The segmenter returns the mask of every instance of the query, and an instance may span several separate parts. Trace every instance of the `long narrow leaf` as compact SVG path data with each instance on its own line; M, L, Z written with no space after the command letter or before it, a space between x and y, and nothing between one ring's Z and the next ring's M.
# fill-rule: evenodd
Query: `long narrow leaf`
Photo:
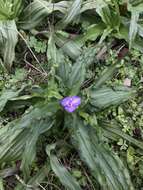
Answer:
M25 176L25 179L27 179L30 174L30 167L32 163L35 158L36 154L36 144L38 140L40 134L48 130L52 127L54 123L53 121L49 119L45 119L35 123L34 121L31 127L33 128L33 129L29 131L29 134L31 138L28 139L30 140L27 140L25 147L25 149L22 156L23 157L21 167L24 172Z
M119 157L113 154L106 148L105 147L102 142L100 142L97 135L97 131L93 130L90 126L85 127L83 123L79 120L77 120L75 128L74 138L77 143L76 146L78 145L78 149L80 152L81 157L87 164L91 170L93 175L97 180L101 186L103 190L111 190L120 189L125 190L130 189L130 190L134 189L131 182L129 174L127 170L119 158Z
M106 135L106 131L110 133L110 136L107 137L111 138L110 137L112 138L112 133L113 135L115 134L116 138L117 136L116 140L120 138L122 138L129 142L130 143L143 150L143 142L142 142L138 140L137 140L129 135L125 133L119 128L113 126L113 123L112 125L108 123L104 123L104 122L100 124L102 128L103 127L105 131L105 137Z
M80 14L80 10L82 2L82 0L74 0L69 10L68 11L67 15L65 15L65 19L62 21L66 24L67 24L71 22L76 16Z
M134 41L138 31L138 22L137 24L139 17L139 13L135 12L132 12L131 15L131 20L129 32L129 41L130 49Z
M55 36L55 41L58 47L63 50L64 53L74 60L81 54L81 47L76 40L72 39L68 39L70 38L64 36L61 32L57 32Z
M81 189L75 178L73 177L65 167L61 165L56 156L50 153L50 151L51 147L47 146L46 151L50 159L50 162L52 169L57 176L61 182L67 189L72 190L81 190Z
M18 34L16 25L14 20L10 20L12 21L0 21L0 43L2 46L2 50L1 48L4 64L4 65L9 71L11 67L15 58L15 47L18 41Z
M77 61L73 66L72 69L71 74L70 72L68 83L68 87L72 95L73 94L77 94L81 86L83 81L84 81L85 77L85 64L84 64L81 62L78 63ZM73 90L70 90L71 89Z
M0 112L2 112L6 104L9 100L13 100L12 99L17 97L20 93L21 92L23 91L24 87L24 85L20 90L14 91L10 89L4 90L1 92L0 101Z
M0 163L10 161L12 161L20 158L24 151L24 154L27 153L25 157L23 158L27 161L26 164L29 165L33 160L33 156L28 157L28 155L27 151L28 149L31 156L32 153L35 149L35 139L32 138L32 136L35 136L37 140L39 135L50 129L51 126L53 126L54 118L52 117L59 107L56 107L57 104L53 103L52 104L36 106L34 108L24 115L21 118L14 121L5 126L0 128L0 145L1 143L0 150ZM28 147L29 143L31 143L31 147ZM26 151L25 148L27 148L27 149ZM24 159L23 161L25 163Z
M90 94L90 103L96 108L97 108L101 109L106 108L110 106L115 105L122 103L126 101L135 94L135 91L131 89L124 87L118 86L120 87L114 87L113 89L108 87L106 87L98 89L94 88L96 89L91 89Z
M52 31L49 37L48 44L47 54L47 58L49 63L52 62L53 64L58 65L57 53L57 49L55 43L54 37L54 33Z
M50 14L55 11L60 11L60 12L65 14L70 3L71 2L65 1L61 1L57 3L51 3L44 0L34 0L33 2L28 5L21 15L20 23L20 27L23 29L31 29L37 26L44 18Z

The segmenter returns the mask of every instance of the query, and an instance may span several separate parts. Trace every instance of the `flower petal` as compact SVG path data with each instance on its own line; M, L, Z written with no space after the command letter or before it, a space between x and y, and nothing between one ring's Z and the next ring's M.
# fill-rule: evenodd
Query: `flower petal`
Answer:
M77 96L73 96L72 99L73 99L72 102L73 105L77 105L77 106L81 104L81 98Z
M69 107L67 106L63 108L66 110L66 111L71 113L72 112L76 110L76 108L74 107Z
M76 110L81 103L81 98L77 96L68 96L70 97L66 97L61 100L60 103L64 109L68 112L72 112Z

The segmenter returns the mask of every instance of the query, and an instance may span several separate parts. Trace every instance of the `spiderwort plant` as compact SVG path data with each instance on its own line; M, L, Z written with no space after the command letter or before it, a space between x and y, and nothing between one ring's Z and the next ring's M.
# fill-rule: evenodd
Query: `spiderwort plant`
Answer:
M36 156L36 144L39 137L45 133L53 140L53 133L57 145L59 145L57 151L51 151L47 150L52 169L59 178L63 185L68 189L72 189L81 190L80 186L76 180L59 162L57 158L59 149L62 148L60 143L65 133L65 127L68 134L67 138L63 140L62 146L67 144L70 142L70 147L73 145L80 153L79 155L83 161L87 164L90 169L93 176L100 185L102 190L133 190L131 181L128 173L119 157L114 155L104 144L103 139L98 132L105 122L100 119L94 119L95 114L94 113L110 106L111 105L120 104L132 96L132 89L121 88L117 87L113 89L109 87L101 86L112 76L114 69L110 68L101 78L96 81L94 86L90 87L82 88L87 76L85 66L87 62L85 60L86 54L84 54L85 57L81 58L73 65L68 64L62 60L62 64L57 69L56 73L57 77L48 81L48 87L39 90L40 101L30 107L30 109L19 119L4 127L4 131L0 127L0 137L1 141L0 152L0 162L6 162L7 160L14 161L12 160L21 158L22 162L21 170L23 171L25 180L30 174L30 167ZM61 105L65 111L75 114L63 114L63 110L61 110ZM9 137L13 135L11 139L11 146L9 146ZM68 139L72 136L71 141ZM75 95L79 93L79 97ZM83 104L81 107L81 99ZM77 113L75 109L79 109ZM50 129L54 127L54 131ZM6 101L9 100L6 96ZM43 145L41 150L43 152ZM66 156L69 154L65 152ZM62 100L61 97L65 97ZM4 100L4 106L6 104ZM5 95L4 93L2 100ZM39 96L37 100L39 100Z
M86 76L86 65L85 61L86 53L83 58L78 59L74 65L67 64L67 62L63 63L63 59L61 64L57 70L58 80L60 77L59 88L60 93L65 97L59 101L60 106L62 106L64 110L70 113L75 113L73 114L62 114L62 124L60 127L60 131L63 125L65 129L68 128L69 136L72 135L73 144L77 150L78 149L80 153L81 159L83 159L92 171L93 175L104 190L108 190L121 189L125 190L128 189L132 189L132 184L127 170L124 170L124 166L122 162L109 150L105 147L102 141L98 132L101 128L101 124L95 121L93 116L95 112L113 105L119 104L125 101L130 97L132 93L131 89L122 88L118 87L114 90L109 87L101 86L106 83L107 80L113 76L116 66L114 66L107 71L106 72L106 76L104 72L101 78L98 79L93 87L88 88L89 86L85 88L81 88L85 82ZM52 169L67 188L68 189L73 189L73 188L69 188L69 184L67 184L72 178L68 181L65 177L67 173L66 169L62 170L65 171L65 175L63 171L63 178L59 172L54 168L58 163L56 162L53 166L53 155L48 154L51 162ZM81 190L81 189L73 179L72 183L74 189ZM59 110L59 115L63 110ZM82 99L83 106L81 106L81 101ZM110 174L111 179L107 178ZM118 176L115 176L118 170ZM74 94L81 94L78 96ZM113 168L111 170L106 168ZM75 111L78 109L78 112ZM66 179L65 181L62 179Z

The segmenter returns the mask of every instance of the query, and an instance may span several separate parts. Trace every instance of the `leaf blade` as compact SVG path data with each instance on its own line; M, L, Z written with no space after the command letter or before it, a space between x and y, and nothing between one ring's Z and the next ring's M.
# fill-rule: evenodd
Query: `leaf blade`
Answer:
M75 178L73 177L65 167L61 165L56 156L50 153L50 151L51 147L47 146L46 151L50 159L50 162L52 169L57 176L61 182L67 189L72 190L81 190L81 189Z
M97 135L97 131L96 131L89 126L84 126L83 122L77 119L76 126L74 133L74 138L77 143L76 145L78 145L78 149L80 152L81 157L87 164L91 170L93 175L97 180L103 189L108 189L112 190L117 189L125 189L123 190L129 189L133 189L129 174L127 170L124 166L120 159L116 156L111 154L111 153L99 140Z

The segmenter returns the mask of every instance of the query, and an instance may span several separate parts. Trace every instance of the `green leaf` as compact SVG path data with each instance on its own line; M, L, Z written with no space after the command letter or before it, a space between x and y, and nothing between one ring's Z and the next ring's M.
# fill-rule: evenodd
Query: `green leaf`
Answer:
M64 19L63 20L63 21L66 25L72 21L73 21L74 18L75 20L75 16L76 18L78 14L79 16L82 2L82 0L74 0L71 6L70 5L68 12L67 10L67 14L66 14Z
M69 75L70 75L72 67L69 61L66 61L64 56L62 52L60 50L59 55L60 53L60 57L59 60L61 57L62 61L61 59L58 69L57 67L57 72L58 78L59 76L62 81L62 84L64 84L64 86L68 86Z
M99 47L95 46L97 47L92 47L84 49L81 54L76 60L72 67L67 64L66 63L66 68L68 68L68 70L66 72L65 69L63 74L65 73L67 77L66 86L68 89L69 94L76 94L78 93L81 86L85 79L86 75L86 68L87 68L93 64L96 60L96 55L99 50Z
M106 38L106 37L110 35L113 29L109 27L107 27L103 32L103 33L100 39L99 44L102 44L103 42Z
M100 16L103 22L106 24L107 28L114 29L118 30L120 25L120 17L118 4L117 4L115 0L114 5L115 6L110 6L107 4L109 3L103 0L97 0L96 5L96 11Z
M25 29L30 29L34 28L47 16L53 12L58 11L59 11L64 14L65 14L70 3L71 2L65 1L61 1L57 3L54 3L48 2L44 0L34 0L33 2L28 5L21 15L19 23L20 23L20 28Z
M26 128L17 129L16 124L18 123L14 122L13 122L8 125L0 128L0 145L1 143L0 150L0 163L14 161L18 159L20 159L20 157L22 154L24 149L25 143L28 140L29 136L29 130Z
M6 104L9 100L13 100L12 99L17 97L20 93L21 92L22 92L25 87L24 85L20 90L15 91L11 89L9 89L5 90L5 89L1 92L0 101L0 112L2 112Z
M114 87L113 89L111 88L106 87L98 89L95 88L95 89L90 90L89 95L90 93L90 101L91 105L92 105L96 108L102 109L110 106L115 105L122 103L126 101L130 98L135 94L135 91L126 87L122 87L120 86L118 87Z
M12 20L16 18L16 15L17 17L19 12L20 12L22 1L20 0L13 0L15 1L7 0L1 0L0 3L0 18L1 22L3 20Z
M16 25L14 20L10 20L12 21L0 21L0 43L2 48L1 49L2 54L4 62L4 64L3 62L5 68L9 71L10 70L12 65L15 58L15 47L18 41L18 33Z
M81 47L76 40L68 38L69 37L65 37L65 36L61 31L57 31L59 32L56 32L55 39L56 44L59 48L63 50L64 53L74 60L81 54Z
M86 68L88 68L94 63L96 63L97 59L96 61L96 56L99 51L101 47L99 46L92 46L94 47L89 47L84 49L79 57L77 58L76 62L77 66L78 64L83 65L85 65Z
M109 66L111 67L107 68L102 72L100 77L94 82L94 86L95 88L99 88L113 77L113 75L117 69L118 65L113 65L115 66Z
M75 140L75 146L78 147L81 157L86 163L90 169L93 175L99 183L101 185L101 189L106 190L113 190L118 189L122 190L131 189L129 190L134 189L131 182L129 174L127 170L118 156L110 152L107 147L105 147L98 137L97 132L96 130L89 126L86 127L81 120L77 120L76 125L77 126L74 126L75 131L74 132L73 137Z
M115 126L112 126L114 125L106 122L102 122L100 125L102 126L105 131L105 137L107 133L108 138L112 138L112 135L115 135L116 136L116 140L119 140L117 139L122 138L126 140L130 143L143 150L143 142L142 142L138 140L137 140L129 135L123 132L120 128L120 126L118 127L119 124L115 123ZM111 135L108 135L109 134Z
M131 15L131 19L129 33L129 43L130 49L134 41L138 31L138 23L137 23L139 19L139 13L135 12L132 12Z
M8 19L12 14L10 3L7 1L6 2L3 0L1 0L0 7L0 20L8 20Z
M128 2L127 7L129 11L138 13L142 13L143 11L143 4L142 0L138 0L134 1L131 2L131 1Z
M123 25L121 25L118 32L114 34L115 37L119 39L125 39L127 43L128 41L129 43L129 34L128 36L129 32L129 28L127 26Z
M51 146L47 146L46 151L49 157L50 161L50 162L52 169L57 176L61 182L67 189L72 190L81 190L81 189L75 178L74 178L64 166L62 166L56 156L51 153L50 152L52 148L53 150L53 146L51 149Z
M108 26L109 26L111 22L110 18L111 18L110 10L107 3L103 0L97 0L96 8L96 12L99 14L102 19L103 22Z
M22 0L14 0L13 3L13 8L12 6L13 10L12 8L13 12L13 17L15 18L19 16L20 12L21 12L23 7L22 4Z
M0 177L0 190L4 190L4 186L3 181Z
M100 47L97 46L93 47L92 47L84 49L81 54L76 60L72 67L69 63L66 62L62 64L62 62L58 69L58 73L60 77L63 81L65 85L68 90L68 94L76 94L78 93L81 86L85 79L85 75L86 69L87 68L93 64L96 60L96 55L97 53L100 49Z
M81 63L83 62L78 62L78 60L73 66L71 72L69 76L68 85L67 87L69 88L71 96L72 95L76 94L78 93L81 86L85 78L85 64Z
M138 33L142 38L143 36L143 25L142 24L138 24Z
M94 24L89 27L83 36L82 40L85 42L88 40L90 40L95 41L98 37L102 35L104 28L105 30L105 25L102 23L98 23L100 24Z
M30 175L30 167L35 158L36 154L36 144L38 140L39 136L40 135L44 132L48 130L52 127L54 123L52 119L51 121L51 118L47 118L49 119L39 120L41 121L37 122L38 121L31 123L31 128L32 128L29 132L30 137L27 141L25 147L25 149L22 156L23 160L22 158L21 169L23 170L25 177L26 180Z
M82 6L80 12L81 13L82 13L89 10L96 9L97 2L95 1L97 0L85 0L87 1L83 1Z
M52 31L49 37L48 43L47 56L48 61L54 63L52 64L58 65L57 53L57 49L55 43L54 37L54 33Z
M23 155L21 154L26 154L24 158L22 158L28 161L28 162L24 163L28 165L32 162L33 158L33 154L31 157L31 155L35 148L35 139L32 138L34 135L36 139L37 139L39 135L45 132L50 129L53 124L55 120L54 115L57 111L58 108L59 110L59 105L56 101L56 103L53 102L53 103L37 105L32 109L27 110L27 111L21 118L14 121L5 126L0 128L0 145L1 143L0 150L0 163L5 162L13 161L18 159ZM29 147L29 142L31 145L31 147ZM24 150L26 146L27 150ZM27 153L28 149L30 151Z

